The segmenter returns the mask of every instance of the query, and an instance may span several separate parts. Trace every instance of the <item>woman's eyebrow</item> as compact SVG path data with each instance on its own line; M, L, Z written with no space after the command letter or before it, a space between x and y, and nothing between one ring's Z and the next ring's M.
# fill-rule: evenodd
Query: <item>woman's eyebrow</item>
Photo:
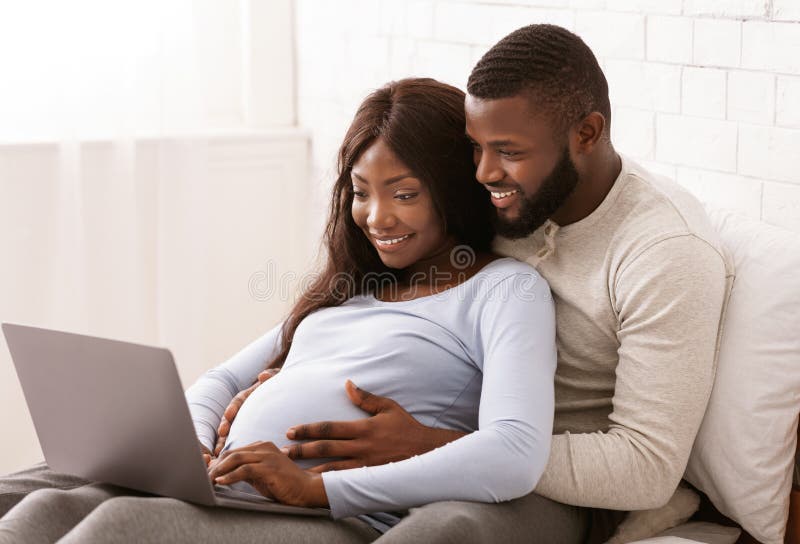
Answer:
M385 186L391 185L400 181L407 178L417 178L411 173L405 173L397 176L390 177L383 182ZM363 183L370 184L364 177L353 171L352 170L351 175Z

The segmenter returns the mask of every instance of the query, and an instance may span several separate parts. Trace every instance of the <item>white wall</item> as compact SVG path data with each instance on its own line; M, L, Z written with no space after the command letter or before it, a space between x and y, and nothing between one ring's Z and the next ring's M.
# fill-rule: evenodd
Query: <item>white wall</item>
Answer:
M546 22L562 25L579 34L596 53L610 83L613 139L618 150L670 176L706 200L800 232L800 32L800 0L365 0L297 0L299 120L312 133L318 205L326 200L336 148L358 104L368 92L389 80L409 76L432 76L465 89L470 69L488 47L507 33L526 24Z
M79 145L80 175L65 191L51 172L58 171L61 151L57 145L0 146L0 247L4 252L0 269L0 320L166 347L173 352L183 384L188 387L202 372L224 360L280 321L290 306L304 271L309 269L314 248L307 245L306 220L301 205L307 190L308 136L295 129L250 134L140 141L127 150L112 142L86 143ZM0 463L0 474L24 467L42 458L37 439L7 347L0 334L0 411L5 414ZM119 155L128 152L132 163L128 171L118 170Z
M45 0L33 3L0 1L0 65L4 79L0 92L0 320L170 347L185 386L276 323L285 313L315 249L306 233L309 136L295 126L292 0L147 0L127 2ZM0 336L0 413L4 414L0 474L30 465L42 455L4 339Z

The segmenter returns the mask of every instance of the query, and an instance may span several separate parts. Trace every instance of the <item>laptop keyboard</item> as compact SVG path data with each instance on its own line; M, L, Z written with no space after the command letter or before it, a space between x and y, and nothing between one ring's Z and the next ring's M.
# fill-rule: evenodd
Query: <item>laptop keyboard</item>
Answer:
M276 501L265 497L261 495L254 494L236 490L226 486L215 484L214 489L215 493L224 497L252 502L261 502L272 503Z

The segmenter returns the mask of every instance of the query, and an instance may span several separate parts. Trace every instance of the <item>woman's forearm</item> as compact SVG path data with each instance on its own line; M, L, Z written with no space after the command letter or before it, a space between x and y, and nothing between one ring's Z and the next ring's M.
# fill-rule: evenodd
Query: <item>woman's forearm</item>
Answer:
M434 449L407 459L383 465L322 473L326 491L334 518L339 518L377 511L406 508L443 500L463 500L481 502L495 502L513 499L532 491L547 461L550 440L549 429L542 427L546 432L513 422L500 422L490 428L477 431L447 444L456 434L436 429L426 431L424 441L418 443Z
M245 347L222 364L204 374L187 390L185 394L198 437L203 444L213 450L215 444L217 428L226 408L236 394L252 385L258 375L277 352L280 334L280 324Z

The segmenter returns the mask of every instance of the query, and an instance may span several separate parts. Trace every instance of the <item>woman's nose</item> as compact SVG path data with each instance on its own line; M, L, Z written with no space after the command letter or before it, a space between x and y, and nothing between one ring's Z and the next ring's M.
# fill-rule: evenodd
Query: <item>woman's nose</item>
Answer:
M378 230L382 230L392 228L396 223L396 217L392 209L391 205L381 202L374 202L370 209L367 219L367 223L369 227Z

